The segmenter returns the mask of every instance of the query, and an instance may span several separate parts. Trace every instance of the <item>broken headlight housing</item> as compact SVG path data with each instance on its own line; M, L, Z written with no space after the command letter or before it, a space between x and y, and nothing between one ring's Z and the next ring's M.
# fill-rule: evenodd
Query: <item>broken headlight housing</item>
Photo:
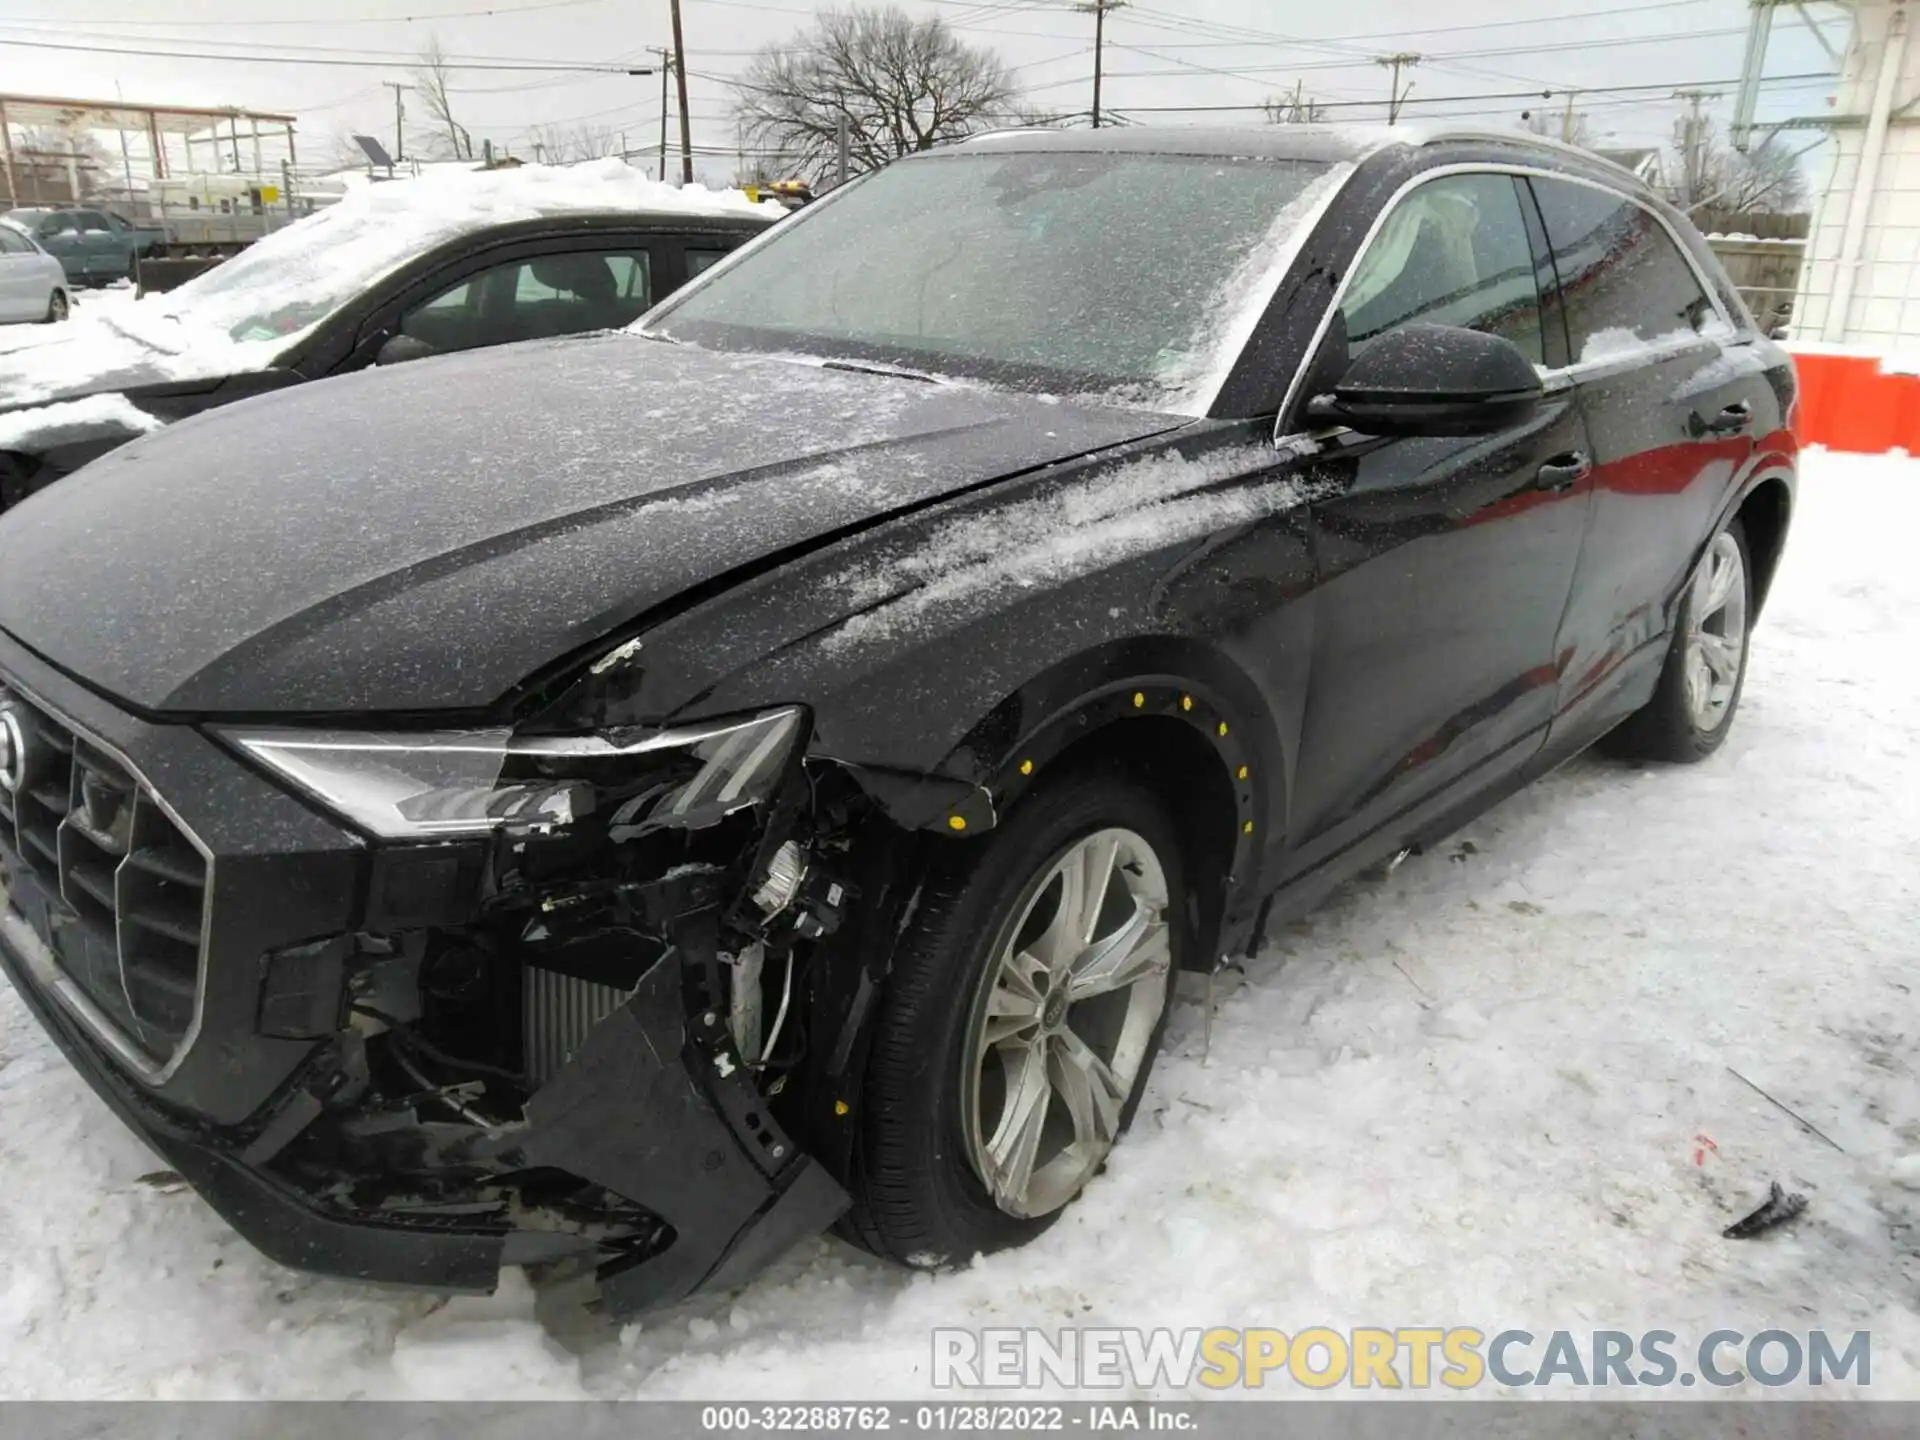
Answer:
M524 735L505 728L433 733L371 732L283 728L224 728L223 739L353 824L382 839L422 840L482 835L505 828L554 830L595 814L616 841L661 829L699 829L768 798L778 785L804 729L804 711L786 707L748 717L669 729L625 730L573 735Z

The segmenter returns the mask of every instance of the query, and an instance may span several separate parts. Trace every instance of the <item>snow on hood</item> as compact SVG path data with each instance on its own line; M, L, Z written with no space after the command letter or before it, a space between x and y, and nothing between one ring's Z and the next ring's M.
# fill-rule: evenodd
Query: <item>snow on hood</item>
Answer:
M123 394L107 393L0 415L0 451L28 446L42 447L90 438L97 434L145 433L158 428L165 422L134 405Z
M57 340L0 350L0 409L128 385L135 374L144 382L207 379L265 369L343 303L428 249L459 236L494 226L572 212L604 212L701 217L755 215L772 221L788 214L777 202L753 202L742 193L660 184L615 157L576 166L531 166L493 171L435 171L411 179L370 185L250 246L245 252L166 294L121 307L110 317L77 317Z

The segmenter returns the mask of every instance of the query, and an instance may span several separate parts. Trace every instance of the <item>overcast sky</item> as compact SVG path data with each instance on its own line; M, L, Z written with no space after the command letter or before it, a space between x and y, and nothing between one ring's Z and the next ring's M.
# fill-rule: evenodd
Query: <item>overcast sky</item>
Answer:
M1340 118L1379 119L1389 78L1370 56L1393 51L1421 52L1408 115L1456 114L1503 126L1542 103L1510 92L1580 88L1594 130L1619 147L1664 144L1676 109L1671 89L1704 84L1723 92L1715 107L1724 122L1742 63L1747 0L1263 0L1142 0L1108 18L1107 105L1127 118L1158 123L1258 120L1258 113L1180 111L1161 107L1253 105L1300 82ZM358 130L391 137L394 95L379 82L399 79L431 34L463 61L650 64L652 48L671 44L667 0L166 0L164 21L149 0L0 0L0 91L262 109L299 115L303 162L332 154L335 138ZM458 116L472 133L528 154L529 131L540 123L609 125L639 151L659 139L660 82L640 77L506 69L457 72ZM940 14L971 43L996 48L1039 104L1065 113L1089 107L1093 19L1064 0L902 0L914 15ZM711 174L729 174L737 139L725 76L740 71L756 47L794 35L828 0L683 0L696 141ZM1766 70L1773 78L1830 72L1835 64L1790 10L1783 9ZM1819 114L1828 104L1825 82L1783 79L1764 91L1762 118ZM1846 13L1833 4L1811 6L1834 49L1845 50ZM219 52L235 59L161 57L157 51ZM266 64L266 57L292 55L339 64Z

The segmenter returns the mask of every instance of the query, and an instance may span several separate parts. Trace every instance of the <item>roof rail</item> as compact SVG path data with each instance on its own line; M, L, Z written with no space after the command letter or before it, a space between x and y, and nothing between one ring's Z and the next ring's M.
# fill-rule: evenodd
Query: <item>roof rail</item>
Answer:
M1642 184L1646 183L1629 169L1595 151L1563 141L1525 131L1504 130L1487 126L1465 126L1449 127L1422 127L1419 143L1425 145L1461 140L1480 141L1495 141L1542 149L1594 163L1617 170Z

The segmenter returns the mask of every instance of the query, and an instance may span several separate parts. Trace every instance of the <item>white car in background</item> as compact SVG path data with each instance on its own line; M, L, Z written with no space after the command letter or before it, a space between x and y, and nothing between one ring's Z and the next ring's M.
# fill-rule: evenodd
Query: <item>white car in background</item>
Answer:
M67 280L61 263L43 250L26 233L10 223L0 222L0 323L31 322L53 323L67 319L71 306Z

